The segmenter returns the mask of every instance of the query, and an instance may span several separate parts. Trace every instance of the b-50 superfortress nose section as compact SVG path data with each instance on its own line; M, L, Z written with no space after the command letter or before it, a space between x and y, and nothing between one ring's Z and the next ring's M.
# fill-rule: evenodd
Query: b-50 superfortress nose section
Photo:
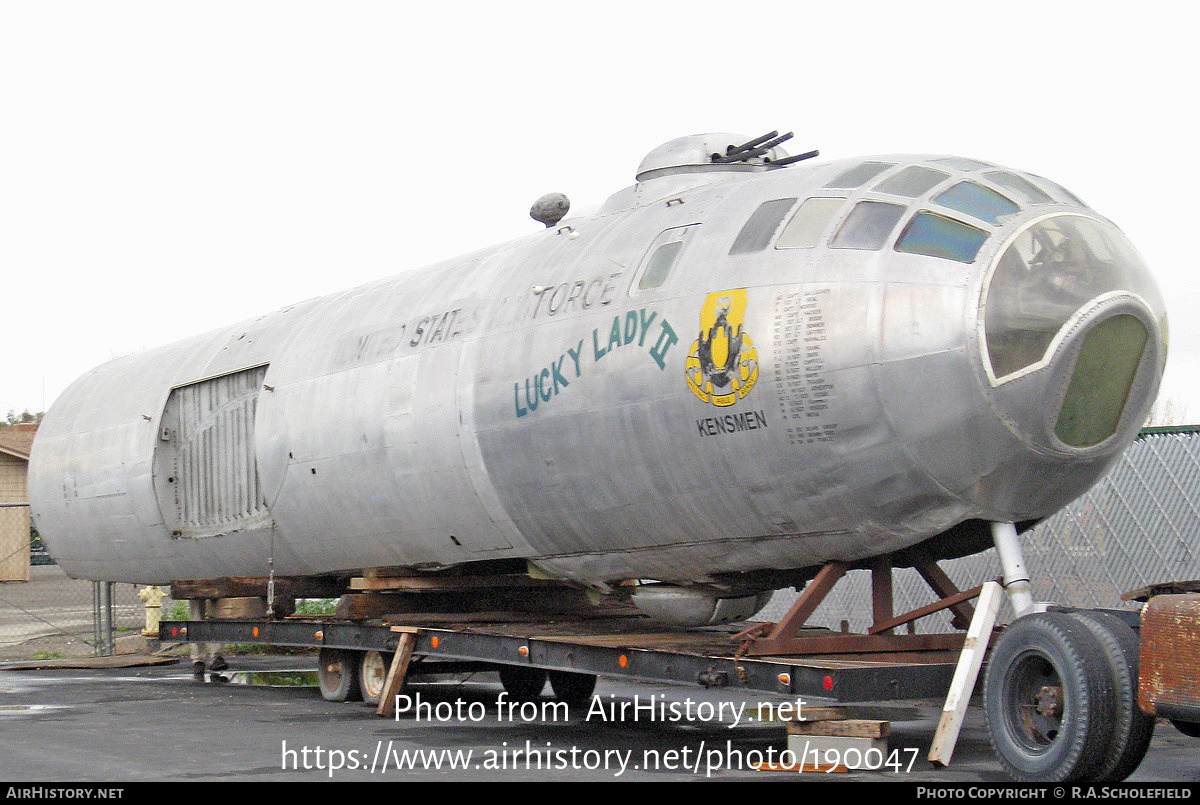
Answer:
M686 586L687 595L651 590L658 608L687 607L692 621L737 611L782 577L831 561L853 563L923 543L937 555L957 555L981 547L959 539L961 526L1044 518L1089 487L1134 436L1155 396L1165 358L1165 312L1154 282L1117 228L1053 182L977 160L934 155L890 155L816 163L813 151L789 157L780 147L791 135L700 134L674 140L648 153L633 185L614 194L595 215L568 217L561 198L537 215L546 228L520 240L336 294L100 367L75 383L47 413L32 454L29 491L39 531L61 565L75 577L154 583L183 578L354 573L363 567L437 568L493 559L525 559L545 574L607 591L633 579Z

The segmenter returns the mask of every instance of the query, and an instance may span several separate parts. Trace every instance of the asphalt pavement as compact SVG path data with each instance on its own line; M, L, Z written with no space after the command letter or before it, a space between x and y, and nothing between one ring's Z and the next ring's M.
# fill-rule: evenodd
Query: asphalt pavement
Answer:
M591 703L564 713L547 697L525 706L505 705L494 674L474 674L409 685L405 690L407 711L392 719L379 718L367 704L325 702L314 687L271 687L278 674L247 681L245 671L289 672L285 681L306 682L298 673L315 669L314 655L234 657L223 681L195 681L187 664L103 670L0 670L0 781L119 782L382 781L638 781L869 782L918 785L1003 785L1008 782L991 752L981 711L972 706L950 767L936 770L925 760L941 705L931 702L890 705L891 734L878 770L823 773L754 770L753 763L778 760L787 743L784 725L754 718L759 703L787 701L778 697L601 679ZM1159 722L1149 755L1130 782L1200 783L1200 743Z

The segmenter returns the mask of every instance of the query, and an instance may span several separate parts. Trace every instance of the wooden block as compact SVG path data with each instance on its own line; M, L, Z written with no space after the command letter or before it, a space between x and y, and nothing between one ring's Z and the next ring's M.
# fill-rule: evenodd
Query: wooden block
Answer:
M800 713L801 718L798 721L808 722L838 720L842 720L847 717L847 713L846 709L842 707L824 706L802 706Z
M377 618L387 614L398 613L406 613L412 611L413 607L409 600L405 597L400 596L374 593L348 593L340 597L335 613L336 617L351 619L360 619Z
M788 749L797 764L805 767L816 764L823 765L845 766L850 769L876 769L881 768L888 754L887 739L878 738L827 736L788 735Z
M848 719L839 721L793 722L788 723L788 734L802 736L819 736L865 738L886 738L890 733L890 722L871 720L852 720Z
M216 600L210 607L208 611L208 617L221 620L232 619L260 619L266 616L266 598L252 597L230 597Z
M216 599L238 597L265 597L271 580L265 577L222 577L213 579L191 580L176 580L171 583L171 597L176 600L195 599ZM275 599L292 598L330 598L340 596L347 586L342 578L319 577L274 577Z

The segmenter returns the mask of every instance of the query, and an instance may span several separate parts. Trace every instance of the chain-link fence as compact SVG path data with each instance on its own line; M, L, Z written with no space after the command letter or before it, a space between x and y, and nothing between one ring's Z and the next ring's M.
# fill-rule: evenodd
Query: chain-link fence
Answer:
M52 659L110 654L115 651L139 648L139 639L145 624L145 611L138 597L139 585L120 583L100 583L71 579L55 564L43 564L30 567L30 580L26 582L0 582L0 660Z
M1036 600L1071 606L1102 608L1133 608L1137 604L1120 601L1123 593L1156 583L1200 579L1200 427L1173 427L1147 430L1092 490L1021 537L1021 541ZM851 631L864 632L871 622L870 574L866 571L851 571L836 586L807 623L840 630L845 622ZM960 589L970 588L1002 575L1000 560L993 550L940 564ZM937 598L914 569L896 570L893 575L894 612L903 613L933 603ZM780 591L758 618L778 621L798 596L794 591ZM941 612L920 620L920 632L951 632L949 612ZM1005 606L1001 620L1012 615Z

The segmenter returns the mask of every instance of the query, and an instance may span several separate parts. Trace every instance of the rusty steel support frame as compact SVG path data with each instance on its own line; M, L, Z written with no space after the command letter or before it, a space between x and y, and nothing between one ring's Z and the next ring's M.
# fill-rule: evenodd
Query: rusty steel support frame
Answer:
M962 592L931 558L919 555L913 566L939 598L936 602L898 616L893 615L892 555L873 558L865 568L871 570L872 610L873 622L866 635L831 633L823 629L806 629L805 624L843 575L856 566L840 562L827 562L805 587L790 609L778 623L759 624L734 636L734 640L741 643L739 654L746 656L805 654L854 654L886 652L959 650L966 638L962 633L917 635L911 632L912 625L917 619L947 609L954 611L952 625L960 630L970 624L975 611L968 602L980 594L983 585ZM906 624L910 626L910 634L896 635L892 630Z

